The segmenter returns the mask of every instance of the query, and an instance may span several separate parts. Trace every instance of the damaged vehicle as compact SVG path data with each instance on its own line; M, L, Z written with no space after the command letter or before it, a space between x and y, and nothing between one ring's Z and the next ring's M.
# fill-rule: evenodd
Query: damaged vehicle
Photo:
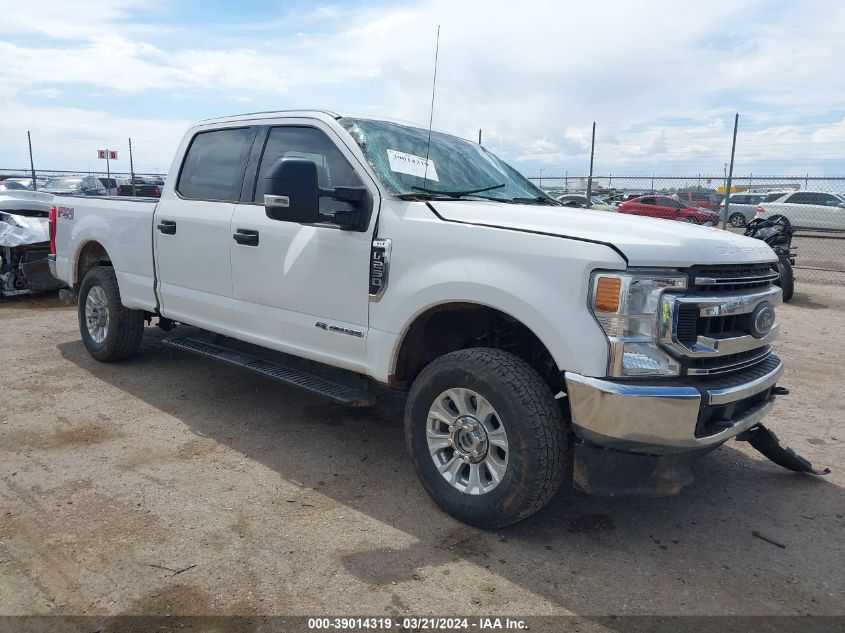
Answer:
M53 199L51 194L29 191L8 190L0 192L0 298L34 294L59 289L64 285L50 274L48 258L50 247L49 212Z
M188 130L175 157L160 199L60 197L50 215L55 228L51 262L56 275L79 293L78 319L83 346L95 360L112 363L138 351L147 322L175 332L162 339L166 345L236 366L348 406L372 406L388 387L406 392L405 446L423 487L440 507L461 521L488 529L514 524L543 508L565 481L590 494L675 494L692 480L692 460L732 440L745 441L785 468L806 473L824 473L782 446L762 422L787 390L779 384L785 367L772 346L779 332L775 306L781 303L776 254L764 242L717 229L622 214L588 213L563 206L482 146L452 135L381 119L349 117L329 112L303 111L252 114L206 121Z

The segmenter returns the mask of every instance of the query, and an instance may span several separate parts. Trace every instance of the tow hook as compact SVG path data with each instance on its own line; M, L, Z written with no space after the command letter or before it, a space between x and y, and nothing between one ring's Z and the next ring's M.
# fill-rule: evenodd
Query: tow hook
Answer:
M747 441L753 447L771 461L782 467L795 472L809 473L816 475L826 475L830 473L829 467L823 470L815 469L809 461L792 450L781 446L777 437L773 432L760 423L736 436L737 441Z

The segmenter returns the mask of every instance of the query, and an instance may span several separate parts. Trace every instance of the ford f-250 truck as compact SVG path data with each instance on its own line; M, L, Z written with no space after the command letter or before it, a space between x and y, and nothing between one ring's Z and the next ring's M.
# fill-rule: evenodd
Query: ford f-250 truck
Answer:
M689 461L735 437L746 440L789 469L816 472L759 424L772 409L783 365L770 346L778 331L774 308L780 301L774 252L761 242L715 229L563 207L483 147L454 136L384 120L347 117L328 112L301 111L252 114L205 121L189 130L180 145L160 200L61 198L50 213L54 275L78 291L80 336L92 357L105 362L126 358L138 349L147 321L164 328L189 324L189 335L167 335L169 344L247 368L349 405L372 405L375 384L408 391L404 425L409 452L424 488L441 507L460 520L487 528L516 522L544 507L565 480L592 494L673 493L691 481ZM292 356L310 361L297 366Z

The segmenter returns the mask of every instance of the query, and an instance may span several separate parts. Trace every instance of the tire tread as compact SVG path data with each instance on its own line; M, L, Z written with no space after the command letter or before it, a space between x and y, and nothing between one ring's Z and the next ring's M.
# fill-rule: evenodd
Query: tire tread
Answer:
M134 354L140 346L144 331L145 314L141 311L127 308L121 302L120 292L116 276L112 267L108 266L96 266L89 271L82 283L83 289L89 278L95 277L107 295L111 309L110 319L115 331L115 337L108 352L109 344L98 355L89 349L95 359L105 362L119 361L127 358ZM83 315L84 311L84 299L80 295L80 329L84 327Z
M549 387L529 364L510 352L493 348L467 348L443 355L428 365L419 376L415 385L425 381L426 375L456 366L489 372L506 385L504 397L518 400L521 409L527 412L524 420L528 423L540 449L536 456L539 461L535 479L523 493L524 497L517 512L502 516L500 521L486 523L483 527L492 528L502 527L521 521L543 508L557 493L565 477L566 447L567 443L565 421L562 412ZM411 424L410 416L406 416L406 426ZM408 400L414 397L414 387Z

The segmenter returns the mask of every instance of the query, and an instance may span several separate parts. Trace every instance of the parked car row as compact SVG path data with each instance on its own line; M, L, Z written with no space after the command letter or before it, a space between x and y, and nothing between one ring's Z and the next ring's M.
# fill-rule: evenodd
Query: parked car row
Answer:
M138 175L133 179L121 177L87 176L74 176L70 175L43 179L36 177L37 190L57 195L115 196L160 197L164 179L158 176L143 177ZM13 177L0 180L0 191L23 191L35 189L32 178L22 178Z

